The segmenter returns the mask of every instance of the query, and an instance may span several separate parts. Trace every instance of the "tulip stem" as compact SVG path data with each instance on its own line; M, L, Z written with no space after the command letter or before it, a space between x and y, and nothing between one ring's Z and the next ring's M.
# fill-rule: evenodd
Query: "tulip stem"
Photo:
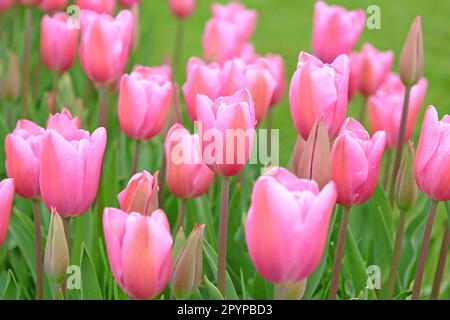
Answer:
M339 231L338 240L333 266L332 279L329 293L328 298L330 300L335 300L336 298L338 287L340 268L343 255L343 251L344 247L347 230L350 210L350 206L343 206L343 212Z
M28 99L29 95L30 61L31 41L32 17L32 10L30 6L25 6L25 16L24 39L23 52L22 89L22 105L21 114L23 118L27 118L29 114L29 104Z
M446 225L444 235L441 246L439 258L432 289L431 299L436 300L439 298L440 287L445 266L450 242L450 230L447 221Z
M410 95L411 89L410 85L405 86L405 91L404 100L399 132L398 134L397 141L396 153L393 172L390 191L390 199L392 204L394 201L394 188L396 177L397 177L401 162L403 149L404 139L406 127L408 112Z
M178 212L178 214L175 226L173 233L174 237L175 237L180 229L180 228L184 227L185 222L186 210L186 201L183 199L179 199Z
M412 300L417 300L420 298L420 294L423 278L425 262L428 251L431 234L434 219L438 202L433 199L430 207L423 239L416 270L415 278L413 287L412 296Z
M359 119L360 123L364 125L365 117L366 119L367 105L367 100L364 96L363 98L360 111Z
M43 300L43 273L42 250L42 237L41 232L40 211L39 200L33 198L32 202L33 206L33 218L35 230L35 256L36 288L36 300Z
M103 85L99 85L97 89L98 91L98 126L101 127L107 128L108 122L108 96L107 87Z
M386 155L386 159L384 171L383 182L382 180L383 186L383 188L387 194L387 189L389 185L389 175L391 171L392 153L392 151L391 150L387 150Z
M71 236L70 221L70 217L64 218L66 217L61 217L62 219L64 231L66 239L68 246L69 251L70 253L71 245Z
M173 77L175 77L180 61L182 54L183 47L184 33L184 20L182 19L177 19L176 26L175 40L174 49L172 60L172 71Z
M131 174L134 175L137 171L139 156L140 142L139 140L135 140L134 146L134 150L131 169Z
M217 282L218 288L224 298L225 298L226 280L226 264L227 242L228 213L229 188L230 184L229 177L222 177L221 197L220 220L219 224L218 247L218 252L217 275Z
M405 226L406 216L405 212L400 212L400 218L398 227L395 240L392 258L389 275L386 294L386 299L388 300L392 298L394 286L396 279L398 266L401 254L401 250L404 233Z
M268 136L267 143L267 153L270 157L271 160L272 158L272 141L271 136L273 124L273 116L272 111L270 108L267 115L267 138ZM270 166L270 163L269 164Z
M279 285L275 285L274 298L276 300L284 300L286 299L287 287L286 285L280 284Z

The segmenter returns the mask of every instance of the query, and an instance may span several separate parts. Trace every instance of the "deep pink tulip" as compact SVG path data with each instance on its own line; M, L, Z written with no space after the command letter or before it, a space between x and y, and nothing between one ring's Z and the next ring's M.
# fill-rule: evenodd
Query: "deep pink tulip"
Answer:
M218 174L225 176L232 176L238 174L243 168L248 160L252 150L255 133L255 127L256 121L255 116L254 103L252 97L247 89L243 89L230 96L220 97L214 101L204 95L198 95L197 100L197 112L198 120L196 123L199 132L202 149L202 155L204 160L211 170Z
M165 122L173 97L173 84L167 79L167 75L160 70L144 67L136 67L132 73L123 75L121 80L120 87L118 105L118 116L120 128L131 138L138 140L144 140L152 138L160 132Z
M69 69L74 64L77 49L79 29L69 28L67 24L69 17L66 13L57 13L52 16L46 15L42 17L41 24L40 53L43 61L49 69L59 72L63 72Z
M277 104L283 97L286 85L285 65L282 56L277 54L267 54L265 58L268 64L270 70L277 83L275 89L270 105L273 106Z
M266 280L278 284L292 284L305 278L314 271L321 259L326 241L330 220L336 200L337 194L336 188L333 182L328 183L320 192L317 184L313 181L300 179L283 168L272 168L262 176L258 178L254 186L251 198L251 204L245 226L245 236L251 259L257 270Z
M173 15L180 19L183 19L191 15L194 9L195 9L196 1L194 0L168 0L169 6L169 8Z
M8 224L10 216L14 195L14 179L5 179L0 182L0 246L2 245L5 239L8 227Z
M19 120L14 131L6 136L5 143L5 151L6 157L5 166L8 177L14 179L16 191L20 196L31 199L40 196L39 179L39 153L42 136L44 133L44 129L36 124L28 120Z
M115 81L122 75L127 62L129 52L131 45L133 25L133 18L132 13L128 10L123 10L114 18L105 14L98 14L92 11L86 10L81 11L81 42L79 50L80 62L84 71L91 80L98 83L109 83Z
M167 134L164 145L164 149L167 169L166 174L166 179L167 185L171 193L180 198L185 199L195 198L205 193L208 189L214 177L214 174L203 161L200 146L199 134L191 134L180 124L175 124L170 129Z
M361 33L365 26L365 12L361 9L349 11L340 6L334 5L328 5L322 1L316 1L314 9L314 15L312 39L313 54L326 63L330 63L340 55L349 53L353 48L357 42Z
M277 82L270 68L268 61L262 58L251 64L245 64L245 62L239 59L230 60L225 63L223 69L223 81L224 81L221 93L223 96L231 95L237 91L242 89L247 88L253 98L255 107L255 116L258 124L262 121L267 113L277 85Z
M129 8L136 4L139 4L140 2L140 0L119 0L120 5L122 5L124 7Z
M136 299L150 299L161 293L168 283L171 271L172 238L168 221L164 212L160 209L153 212L150 217L133 212L129 214L121 210L113 208L105 208L103 215L103 227L109 262L113 276L122 289L130 296Z
M397 145L397 141L399 133L400 122L403 109L404 95L405 88L401 81L399 76L395 74L390 74L384 83L368 101L369 120L371 131L374 132L382 130L386 132L387 148L395 148ZM425 94L427 90L427 80L423 77L418 83L412 87L410 96L404 141L408 141L413 133Z
M203 94L214 100L220 96L222 84L222 72L220 66L214 63L210 64L207 64L200 59L195 57L189 59L186 70L186 81L182 88L184 99L190 120L193 121L197 120L196 109L196 102L197 94Z
M380 165L386 142L386 137L384 131L378 131L371 138L362 125L357 121L349 117L343 125L340 134L336 139L333 146L331 155L332 161L332 179L335 183L338 191L338 203L342 205L349 206L362 203L369 199L375 190L378 180Z
M94 11L98 13L105 13L111 15L114 13L114 9L116 4L116 0L75 0L75 4L79 6L80 8L81 9Z
M49 12L50 13L59 11L64 9L67 5L68 1L66 0L43 0L39 5L38 7L45 12Z
M346 115L348 99L349 65L347 56L343 55L336 58L332 64L324 64L317 58L304 52L300 52L297 69L294 74L291 81L289 95L291 115L295 126L300 135L306 140L308 137L311 129L317 120L323 118L327 127L330 138L334 138L338 133L341 126L345 119Z
M446 201L450 200L450 118L448 114L444 115L441 121L439 121L437 111L433 106L429 106L425 114L416 153L414 167L415 179L420 190L436 201Z
M14 4L14 0L0 0L0 12L6 11L7 10Z
M91 135L86 131L78 129L72 119L60 115L49 120L46 131L42 138L39 159L39 179L42 198L48 209L55 208L62 217L67 217L80 215L88 210L96 197L99 181L103 156L106 144L106 132L105 128L99 128Z

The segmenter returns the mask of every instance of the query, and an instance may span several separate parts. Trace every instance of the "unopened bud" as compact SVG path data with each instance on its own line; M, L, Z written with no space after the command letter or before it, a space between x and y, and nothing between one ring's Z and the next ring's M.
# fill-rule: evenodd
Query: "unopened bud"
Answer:
M153 176L146 171L142 171L142 172L135 174L130 180L127 186L118 196L121 211L122 210L128 212L136 212L148 216L159 207L158 200L158 193L159 189L158 184L158 171Z
M396 178L395 187L395 197L396 203L398 208L404 212L409 211L415 203L417 198L417 186L415 181L414 172L414 151L413 147L412 142L409 142L408 152L405 156L402 161L401 166Z
M423 74L424 64L423 39L421 25L421 17L417 16L414 21L410 28L407 38L404 44L400 58L400 63L399 70L400 76L402 81L405 86L411 86L417 83Z
M173 246L172 251L172 261L176 261L177 258L181 250L185 244L186 240L186 236L184 232L183 227L180 227L176 235Z
M292 152L291 157L289 164L289 168L291 172L295 173L297 176L298 172L298 169L300 161L301 156L303 152L305 141L301 136L302 135L298 135Z

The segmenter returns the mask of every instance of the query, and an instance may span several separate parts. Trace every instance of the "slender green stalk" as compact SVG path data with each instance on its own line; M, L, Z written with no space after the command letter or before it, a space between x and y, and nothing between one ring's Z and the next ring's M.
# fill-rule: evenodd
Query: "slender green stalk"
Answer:
M172 60L172 73L174 77L176 76L182 55L184 38L184 19L175 19L177 20L176 25L175 42L174 46L174 50Z
M431 299L436 300L439 298L440 287L442 280L443 275L450 242L450 230L447 222L441 246L439 258L432 289Z
M62 217L62 219L65 235L67 242L69 250L69 254L71 250L71 233L70 222L70 218L66 218Z
M35 257L36 289L36 300L43 300L43 267L42 244L41 226L40 217L40 211L39 200L33 198L32 202L33 206L33 217L35 232Z
M183 227L185 223L186 209L186 202L184 199L180 199L179 201L178 214L175 226L173 233L174 237L176 236L181 227Z
M137 171L139 156L140 142L139 140L135 140L134 151L133 156L131 169L131 173L132 175L136 173Z
M382 182L383 188L385 191L385 192L389 191L387 189L389 185L389 176L391 171L392 157L392 152L391 150L387 150L386 155L386 160L384 170L383 180Z
M277 300L284 300L286 299L287 287L286 285L281 284L279 285L275 285L274 292L274 299Z
M98 126L101 127L107 128L108 124L108 109L109 105L107 87L102 85L99 85L97 89L98 91Z
M22 75L22 99L21 114L23 118L28 118L29 114L29 103L28 99L30 91L30 53L31 49L32 15L32 8L29 6L25 6L25 21L24 36L23 53L23 57L22 68L23 66Z
M361 124L364 124L366 116L367 110L367 100L364 96L363 99L360 111L359 120Z
M335 300L336 298L338 287L340 270L343 253L348 224L350 209L351 208L347 206L343 206L343 214L341 220L335 257L334 258L332 277L328 299L331 300Z
M217 282L218 288L221 293L223 297L225 297L226 279L226 265L227 243L228 216L229 187L229 177L222 177L221 198L220 220L219 224L218 247L217 277Z

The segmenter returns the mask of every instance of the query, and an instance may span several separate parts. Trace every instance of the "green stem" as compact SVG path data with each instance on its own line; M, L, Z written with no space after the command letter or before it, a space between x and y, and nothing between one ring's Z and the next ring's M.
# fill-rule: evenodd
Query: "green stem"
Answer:
M383 184L383 188L387 193L387 189L389 185L389 177L391 170L392 155L392 151L391 150L387 150L386 155L386 160L385 164L384 173L382 184Z
M214 225L210 217L209 212L207 213L206 214L205 209L201 197L197 197L195 200L195 205L196 203L197 210L203 218L204 222L206 225L206 229L208 233L209 239L211 246L215 247L216 243L215 242L215 237L214 235L212 226Z
M108 96L107 87L103 85L99 85L97 89L98 91L98 113L99 111L98 120L98 126L101 127L107 128L108 124Z
M140 142L139 140L135 140L134 150L132 162L131 171L131 175L134 175L137 171L139 156Z
M287 287L286 285L280 284L279 285L275 285L274 292L274 299L277 300L284 300L286 299Z
M178 214L175 226L173 233L174 237L176 236L181 227L183 227L185 223L186 209L186 202L184 199L180 199L179 201Z
M23 118L28 118L29 114L29 104L28 99L30 91L29 89L30 67L30 53L31 49L32 15L31 7L27 6L25 8L25 19L24 38L23 53L22 88L22 99L21 114Z
M394 246L392 258L389 275L386 294L386 299L388 300L392 298L393 291L395 282L396 281L397 271L401 253L401 250L405 227L406 215L404 212L400 212L400 218L396 236Z
M39 200L33 198L32 202L33 206L33 217L35 232L35 256L36 288L36 300L43 300L43 277L42 244L41 226L40 217L40 211Z
M183 48L184 32L184 20L182 19L176 19L176 25L175 42L173 55L172 60L172 71L173 77L176 77L176 73L178 70L178 66L179 66Z
M449 227L447 222L441 246L439 258L432 289L431 299L436 300L439 298L440 287L442 280L443 275L449 248L450 238L450 232Z
M222 177L221 198L220 220L219 225L218 248L217 276L217 282L218 288L224 298L225 298L226 284L226 264L227 242L228 216L228 211L229 189L230 184L229 177Z
M364 96L363 99L363 101L361 106L359 118L360 123L364 125L365 120L366 116L367 108L367 100Z

